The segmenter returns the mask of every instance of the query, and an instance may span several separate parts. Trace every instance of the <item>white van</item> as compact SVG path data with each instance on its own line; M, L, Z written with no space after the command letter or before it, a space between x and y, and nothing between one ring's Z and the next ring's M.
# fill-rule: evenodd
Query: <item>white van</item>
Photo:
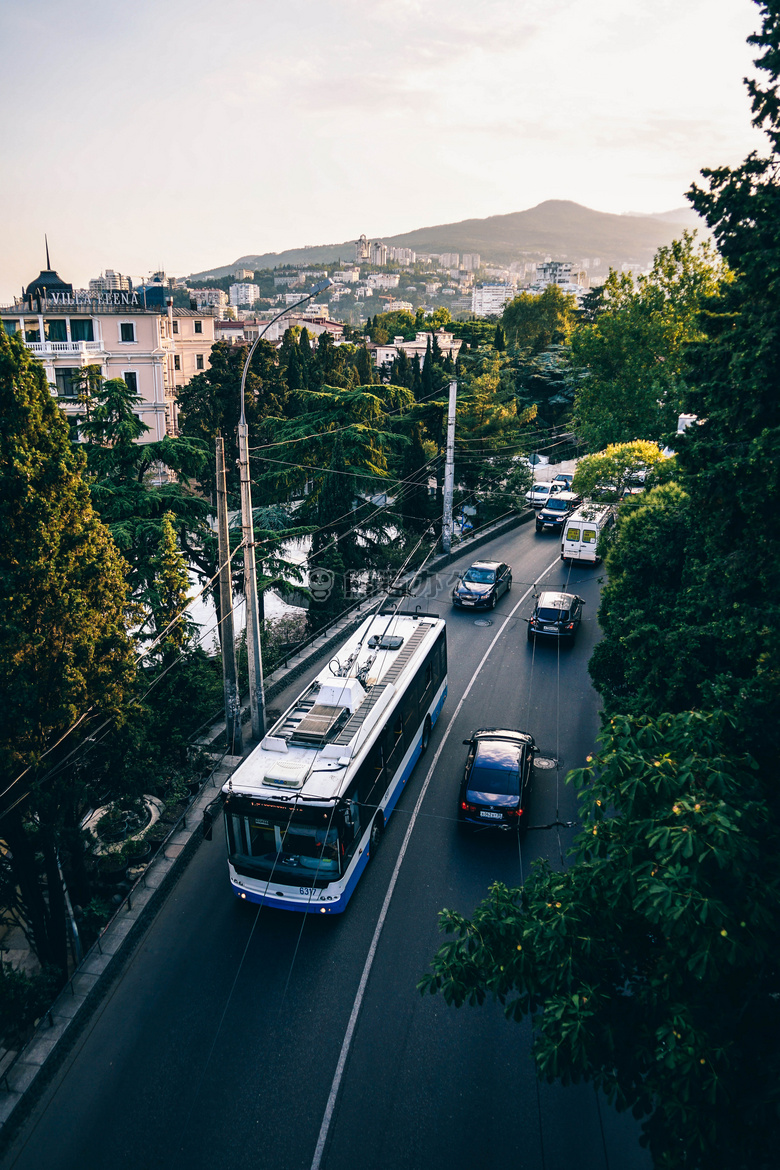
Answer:
M597 555L598 541L602 531L614 524L615 512L613 507L593 502L587 502L565 520L562 531L561 546L561 558L564 562L575 561L597 563L600 559Z

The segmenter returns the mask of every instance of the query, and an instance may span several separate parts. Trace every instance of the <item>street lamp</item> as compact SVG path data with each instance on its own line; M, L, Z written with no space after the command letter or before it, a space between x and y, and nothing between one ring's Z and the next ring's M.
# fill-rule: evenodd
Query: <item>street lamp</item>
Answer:
M240 479L245 588L247 612L247 638L251 723L253 738L260 740L265 733L265 715L256 568L254 533L249 466L248 427L245 416L245 384L252 357L260 340L271 326L281 318L334 284L333 280L327 278L314 285L308 294L272 318L258 334L249 351L243 367L240 395L241 399L241 409L238 427Z

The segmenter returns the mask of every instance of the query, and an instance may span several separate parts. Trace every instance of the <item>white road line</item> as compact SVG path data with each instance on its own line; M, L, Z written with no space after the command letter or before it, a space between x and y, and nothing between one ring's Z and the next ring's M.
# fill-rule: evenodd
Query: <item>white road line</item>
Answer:
M555 567L561 562L557 559L543 571L520 598L497 631L479 663L462 696L434 756L414 808L389 884L367 956L340 1053L310 1170L321 1170L323 1155L353 1037L379 941L411 835L438 761L459 714L478 676L504 628L537 584Z

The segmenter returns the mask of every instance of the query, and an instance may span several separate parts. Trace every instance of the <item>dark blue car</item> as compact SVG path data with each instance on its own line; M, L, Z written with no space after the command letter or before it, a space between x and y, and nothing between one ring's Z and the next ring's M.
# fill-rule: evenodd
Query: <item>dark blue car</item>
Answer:
M464 775L460 788L458 818L461 825L524 832L527 826L527 810L535 742L531 735L517 730L493 728L483 728L475 731L469 739L462 742L469 748Z

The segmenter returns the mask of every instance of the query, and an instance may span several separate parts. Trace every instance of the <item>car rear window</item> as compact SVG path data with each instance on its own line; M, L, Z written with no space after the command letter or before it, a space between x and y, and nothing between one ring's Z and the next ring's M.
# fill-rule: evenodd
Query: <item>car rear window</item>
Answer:
M497 795L519 795L519 770L516 765L515 768L482 767L476 763L472 770L469 780L469 791L477 793L489 793Z
M596 533L595 529L589 529L585 528L587 529L583 529L582 540L586 543L592 543L596 541Z
M566 539L573 541L580 541L580 529L576 527L568 527L566 534Z
M541 607L538 611L538 618L544 622L556 622L560 620L564 621L568 620L569 615L569 611L548 607Z

